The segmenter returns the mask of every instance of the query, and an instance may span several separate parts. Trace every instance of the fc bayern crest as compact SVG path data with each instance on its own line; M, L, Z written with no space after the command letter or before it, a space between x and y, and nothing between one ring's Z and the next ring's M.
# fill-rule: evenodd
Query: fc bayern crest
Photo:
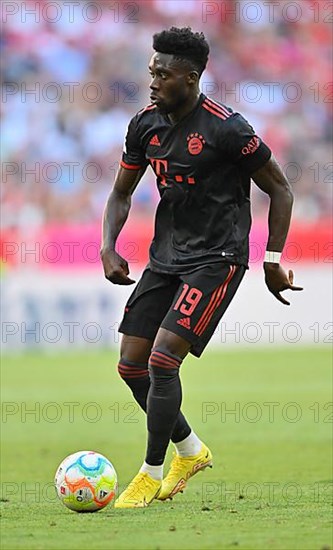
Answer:
M191 155L196 155L200 154L202 150L205 143L205 141L202 135L198 133L191 133L187 138L188 146L188 150Z

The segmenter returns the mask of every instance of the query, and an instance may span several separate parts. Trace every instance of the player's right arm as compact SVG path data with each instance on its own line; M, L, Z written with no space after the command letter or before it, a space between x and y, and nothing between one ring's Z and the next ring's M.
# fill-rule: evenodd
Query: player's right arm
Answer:
M147 166L130 169L120 166L116 178L114 186L110 193L105 206L103 217L102 231L101 258L104 270L105 277L114 284L127 285L133 284L135 281L128 277L129 273L129 269L127 261L118 254L115 249L117 238L128 217L131 205L131 196L143 175Z

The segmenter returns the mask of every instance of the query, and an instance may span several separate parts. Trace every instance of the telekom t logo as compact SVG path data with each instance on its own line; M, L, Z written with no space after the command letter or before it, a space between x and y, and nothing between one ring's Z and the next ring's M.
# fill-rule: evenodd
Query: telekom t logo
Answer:
M158 183L162 186L167 186L167 182L166 178L168 175L168 161L165 159L160 159L150 158L151 165L156 175L159 179ZM172 178L175 182L179 183L183 183L183 182L187 183L191 185L195 184L195 180L193 176L177 175L173 175Z
M153 169L157 177L161 179L159 183L163 186L167 186L166 177L168 169L168 161L164 159L157 159L151 158L150 161Z

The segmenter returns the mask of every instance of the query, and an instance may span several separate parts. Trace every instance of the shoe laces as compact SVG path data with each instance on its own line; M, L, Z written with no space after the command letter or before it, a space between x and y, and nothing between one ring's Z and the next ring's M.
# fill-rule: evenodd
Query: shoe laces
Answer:
M182 457L176 453L173 453L173 458L169 472L166 479L175 475L181 475L183 474L183 470L186 463L186 457Z
M126 492L130 492L134 496L142 490L150 489L152 485L152 481L147 475L143 473L139 473L130 483L127 488Z

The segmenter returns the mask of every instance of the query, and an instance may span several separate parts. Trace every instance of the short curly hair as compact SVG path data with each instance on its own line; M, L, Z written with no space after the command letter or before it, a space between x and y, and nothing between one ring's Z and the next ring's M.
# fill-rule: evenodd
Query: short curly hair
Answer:
M193 68L199 72L200 77L205 68L208 60L209 50L209 46L203 33L201 32L193 32L191 27L178 28L173 26L168 30L164 30L153 35L153 49L158 52L172 55L179 60L185 60L189 62Z

